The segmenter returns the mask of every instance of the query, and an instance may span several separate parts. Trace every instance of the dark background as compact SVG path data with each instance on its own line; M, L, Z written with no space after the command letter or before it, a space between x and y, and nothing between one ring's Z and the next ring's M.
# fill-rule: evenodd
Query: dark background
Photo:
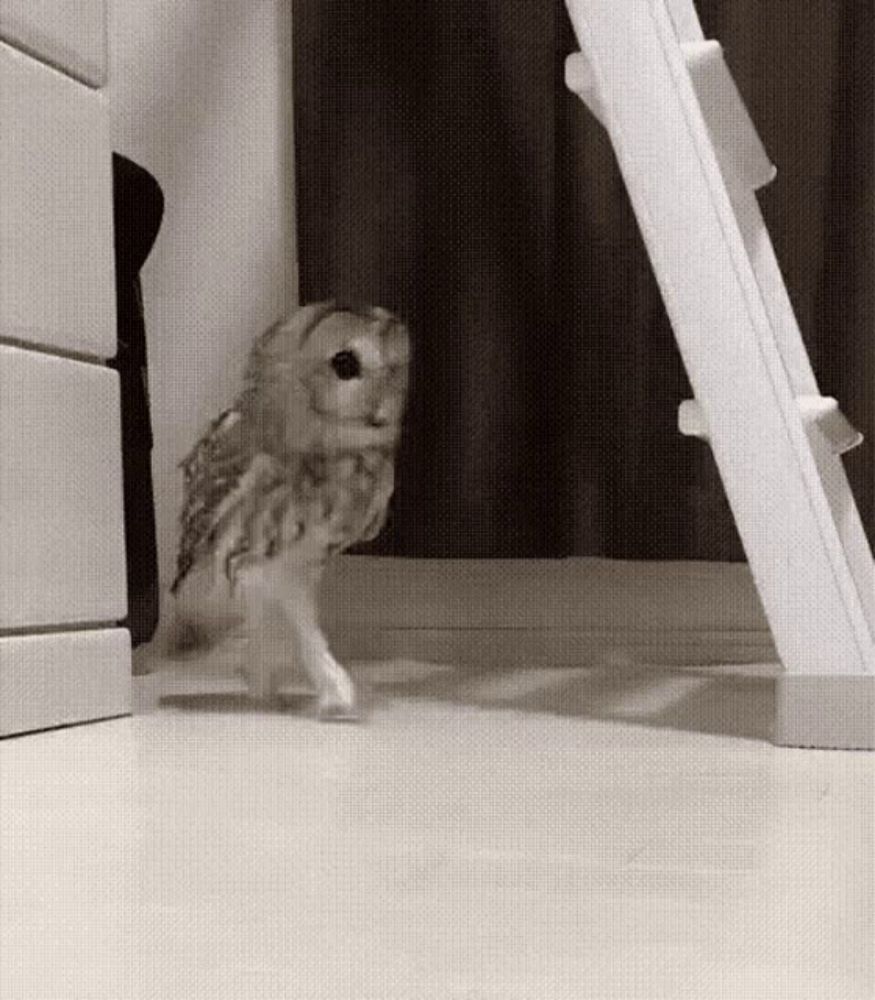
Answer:
M392 518L384 535L368 550L402 555L471 557L589 555L642 559L740 559L744 556L709 448L676 432L676 405L691 392L607 136L563 83L563 58L576 47L563 4L549 0L295 0L295 112L301 302L331 297L382 304L407 319L415 340L410 406ZM871 539L875 525L873 466L875 364L873 151L873 9L870 0L699 0L705 36L717 38L779 174L760 199L821 389L836 398L868 442L847 457L848 472Z

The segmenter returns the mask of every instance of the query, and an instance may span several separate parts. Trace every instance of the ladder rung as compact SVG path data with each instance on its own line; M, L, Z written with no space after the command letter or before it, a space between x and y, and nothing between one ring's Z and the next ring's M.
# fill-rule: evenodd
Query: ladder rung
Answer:
M730 186L742 186L755 191L771 182L776 175L776 168L771 162L723 57L722 47L716 40L687 42L680 45L724 178ZM608 127L604 105L591 68L583 52L569 54L565 62L565 81L567 88L578 96L602 125Z
M603 126L607 127L603 105L588 61L582 52L576 52L567 56L564 65L564 76L566 87L583 101L593 115Z
M864 435L855 429L841 412L835 399L831 397L803 395L796 398L804 426L817 425L829 442L832 450L836 454L843 454L862 443ZM709 441L709 431L706 416L699 402L695 400L686 400L680 404L678 414L678 427L682 434Z
M776 169L770 160L723 56L722 46L716 40L686 42L680 45L724 178L731 184L739 184L755 191L771 182L776 177Z

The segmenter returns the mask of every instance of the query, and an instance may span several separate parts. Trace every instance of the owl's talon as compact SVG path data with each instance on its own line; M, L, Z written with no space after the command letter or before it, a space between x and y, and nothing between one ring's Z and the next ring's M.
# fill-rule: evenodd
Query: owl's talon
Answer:
M357 722L362 721L362 714L356 702L345 702L332 698L323 698L318 701L318 717L321 722Z

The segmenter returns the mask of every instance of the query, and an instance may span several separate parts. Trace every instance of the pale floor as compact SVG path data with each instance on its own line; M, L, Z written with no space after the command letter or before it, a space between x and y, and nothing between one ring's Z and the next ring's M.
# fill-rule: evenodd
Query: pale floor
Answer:
M370 690L371 714L366 726L319 725L300 702L284 713L252 710L235 680L186 670L138 678L138 716L0 742L0 996L9 1000L265 998L304 1000L553 1000L686 998L872 1000L873 985L873 754L775 749L768 743L774 669L611 672L562 669L478 674L400 662L358 667Z

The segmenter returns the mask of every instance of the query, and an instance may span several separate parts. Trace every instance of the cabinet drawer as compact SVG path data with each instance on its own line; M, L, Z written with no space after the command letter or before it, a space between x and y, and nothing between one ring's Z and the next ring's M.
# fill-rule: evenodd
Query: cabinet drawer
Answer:
M103 86L107 79L107 13L105 0L0 0L0 37L94 86Z
M59 347L84 354L110 358L116 352L112 180L109 111L104 95L87 87L0 42L0 291L0 338Z
M0 629L119 621L126 613L119 386L117 373L100 365L74 361L0 345Z
M0 637L0 737L127 714L131 711L130 639L127 631L122 629L106 629L55 633L42 635Z

